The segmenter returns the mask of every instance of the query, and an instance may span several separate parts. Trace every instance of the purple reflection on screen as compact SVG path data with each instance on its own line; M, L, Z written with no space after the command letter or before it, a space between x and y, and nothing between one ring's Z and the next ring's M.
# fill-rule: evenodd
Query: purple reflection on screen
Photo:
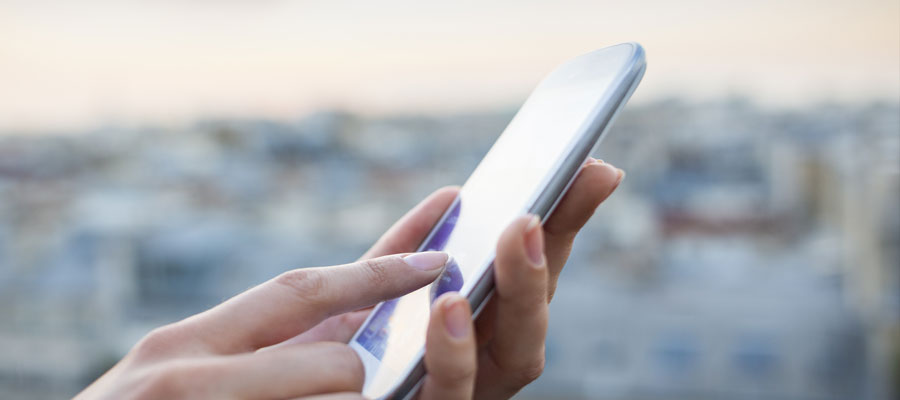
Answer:
M443 272L436 282L431 285L430 292L430 298L432 303L441 295L447 292L452 292L459 291L463 284L464 280L458 264L451 256Z
M437 231L429 240L422 251L436 251L443 250L452 232L455 228L459 217L461 206L461 200L457 198L450 213L446 217Z
M386 341L389 334L389 319L395 308L398 301L397 299L393 299L384 302L375 313L367 325L365 330L357 337L357 342L379 360L383 357Z
M398 299L393 299L385 302L375 310L373 315L355 341L381 361L383 356L390 331L389 321L397 305ZM458 265L451 255L450 259L442 274L432 285L430 291L430 301L432 302L443 293L451 291L457 291L462 287L464 280ZM436 251L443 250L449 238L457 223L461 206L461 199L457 198L451 210L438 229L423 247L423 251Z

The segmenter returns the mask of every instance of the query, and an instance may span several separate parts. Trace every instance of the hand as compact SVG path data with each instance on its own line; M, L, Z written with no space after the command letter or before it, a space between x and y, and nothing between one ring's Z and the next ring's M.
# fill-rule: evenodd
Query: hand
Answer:
M341 266L292 270L249 290L205 312L155 330L140 341L118 364L78 395L76 399L116 399L129 398L168 399L172 398L249 399L292 398L322 394L322 399L358 398L364 381L364 369L355 352L344 343L322 342L283 344L272 349L258 350L281 343L330 317L403 295L434 281L449 257L443 252L425 252L405 256L397 255L380 257Z
M359 309L412 291L435 280L447 257L442 253L425 253L411 257L381 255L413 251L457 195L457 188L444 188L429 197L392 227L359 262L342 266L289 271L206 312L157 329L139 342L118 364L78 395L77 399L126 398L291 398L311 395L320 399L358 399L363 380L363 368L355 353L347 345L323 340L348 341L369 311ZM543 363L543 345L547 321L547 306L555 287L556 279L569 253L574 236L622 178L622 172L603 163L590 162L585 166L553 216L540 229L528 218L516 220L500 237L495 268L497 290L474 329L467 301L457 294L447 293L435 302L427 334L426 363L428 374L420 397L430 399L500 398L509 397L540 374Z
M596 207L614 191L625 175L622 171L608 164L591 159L582 168L574 183L553 214L540 229L529 216L517 219L504 231L498 244L494 273L496 288L494 295L479 317L472 335L471 313L467 301L456 293L447 293L434 302L427 334L425 361L428 374L419 397L425 399L498 399L510 397L542 373L544 361L544 344L548 319L548 303L552 299L560 273L570 253L575 236L593 214ZM435 192L403 217L365 254L363 258L414 251L456 197L458 188L448 187ZM321 340L348 341L366 317L368 309L334 317L291 341L299 342Z

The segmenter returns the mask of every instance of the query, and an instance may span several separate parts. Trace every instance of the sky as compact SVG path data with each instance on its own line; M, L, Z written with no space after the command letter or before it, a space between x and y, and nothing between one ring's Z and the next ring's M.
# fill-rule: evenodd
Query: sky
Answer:
M672 97L699 100L741 95L772 106L796 106L825 101L900 100L900 0L769 0L525 1L289 1L135 0L67 2L0 0L0 133L79 130L107 124L169 123L211 117L295 118L321 109L342 109L365 114L468 112L518 106L544 74L562 61L597 48L628 41L640 42L647 51L648 71L632 102L637 103Z

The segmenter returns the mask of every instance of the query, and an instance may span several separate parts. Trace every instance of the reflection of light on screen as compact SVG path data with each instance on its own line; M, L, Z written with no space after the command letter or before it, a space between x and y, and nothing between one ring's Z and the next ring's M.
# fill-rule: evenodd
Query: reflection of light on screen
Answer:
M457 261L463 279L462 294L468 295L494 253L497 241L503 230L514 218L527 212L543 186L582 130L585 122L598 104L620 68L631 56L631 48L620 47L620 52L586 55L611 59L598 63L569 64L556 71L538 87L476 169L460 191L460 200L450 214L458 213L452 232L440 227L438 241L447 240L443 248ZM391 334L386 339L380 368L366 389L366 396L379 396L392 389L399 375L414 360L424 345L430 308L428 289L424 288L399 299L388 322ZM365 348L369 348L364 337L356 339ZM584 69L589 64L592 70Z
M382 393L387 392L395 382L398 368L392 371L390 366L399 365L403 366L416 357L417 353L424 345L427 323L430 312L430 304L428 300L428 288L427 286L403 297L403 301L399 301L389 320L389 331L394 334L387 335L381 355L381 364L390 368L379 368L377 375L373 377L370 386L371 390Z

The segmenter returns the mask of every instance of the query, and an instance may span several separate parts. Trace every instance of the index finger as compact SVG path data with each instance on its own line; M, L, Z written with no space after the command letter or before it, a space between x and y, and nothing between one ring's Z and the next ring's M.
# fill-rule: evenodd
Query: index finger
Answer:
M192 336L197 338L213 352L225 354L254 350L284 341L314 326L330 316L364 307L411 292L435 280L449 257L444 252L425 252L403 256L395 255L360 261L340 266L299 269L287 272L247 291L207 311L182 321L181 325L192 330Z

